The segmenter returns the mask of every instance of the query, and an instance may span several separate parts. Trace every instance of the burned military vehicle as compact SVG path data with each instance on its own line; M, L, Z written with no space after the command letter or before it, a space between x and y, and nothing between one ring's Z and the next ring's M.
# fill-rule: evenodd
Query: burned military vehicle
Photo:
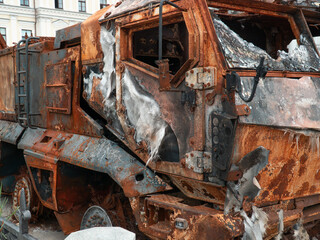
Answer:
M320 14L316 7L248 0L237 1L221 0L179 0L171 2L162 0L126 0L100 10L82 23L58 31L55 38L28 38L17 45L0 51L1 109L0 133L1 143L1 163L0 172L4 189L13 195L13 206L19 206L18 196L22 188L26 189L28 206L35 215L43 206L52 210L65 233L89 227L117 225L130 228L130 218L138 225L140 231L153 239L269 239L301 232L316 237L320 232L320 165L319 156L320 104L320 63L315 38L319 33Z

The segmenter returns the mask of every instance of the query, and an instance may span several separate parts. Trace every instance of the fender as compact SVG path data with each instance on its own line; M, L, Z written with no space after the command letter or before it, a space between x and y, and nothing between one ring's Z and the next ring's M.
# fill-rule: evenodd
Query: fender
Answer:
M73 165L107 174L123 189L126 196L131 197L140 196L171 189L166 183L162 182L160 178L153 172L124 150L117 144L105 138L97 138L74 134L37 128L37 129L27 128L17 147L24 150L25 157L29 156L38 159L51 159L50 163L55 165L59 161L67 162Z

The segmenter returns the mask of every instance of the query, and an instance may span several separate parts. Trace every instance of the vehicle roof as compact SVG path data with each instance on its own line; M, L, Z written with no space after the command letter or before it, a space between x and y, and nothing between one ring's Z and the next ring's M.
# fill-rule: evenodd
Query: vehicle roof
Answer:
M107 16L109 13L108 19L113 18L120 15L139 9L150 5L151 4L159 4L161 0L125 0L121 2L121 4L117 6L117 4L114 5L110 7L106 13Z

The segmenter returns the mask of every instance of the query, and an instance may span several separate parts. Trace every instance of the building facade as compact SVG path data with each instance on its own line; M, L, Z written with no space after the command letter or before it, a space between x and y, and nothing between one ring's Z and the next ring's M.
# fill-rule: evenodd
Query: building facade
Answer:
M11 46L16 43L27 35L30 36L48 36L50 37L55 36L55 32L60 29L70 26L83 21L92 14L108 4L112 4L116 2L116 0L0 0L0 33L6 41L8 46Z

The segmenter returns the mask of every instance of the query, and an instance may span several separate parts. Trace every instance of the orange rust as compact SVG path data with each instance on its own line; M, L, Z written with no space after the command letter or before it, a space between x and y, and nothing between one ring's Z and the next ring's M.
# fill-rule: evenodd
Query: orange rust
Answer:
M261 171L257 178L262 188L260 195L256 200L257 204L262 203L296 198L320 193L320 186L316 180L318 178L320 163L314 159L318 159L318 152L311 149L310 142L310 137L301 134L299 139L298 146L296 140L290 140L289 133L275 128L250 125L240 125L237 129L236 137L237 147L237 151L234 155L235 162L239 161L241 157L258 147L262 145L268 149L272 149L269 156L269 163L266 168ZM277 139L277 145L274 144L274 139ZM311 181L313 182L312 189L309 183Z
M6 42L1 34L0 35L1 35L0 38L0 50L3 49L7 48L7 46Z
M239 123L239 116L250 116L251 109L246 105L236 105L236 92L226 92L226 74L232 71L227 64L213 24L211 13L208 7L219 8L221 16L229 16L228 10L240 11L243 19L259 14L287 19L298 42L301 32L309 33L306 21L319 22L320 14L309 10L299 10L295 7L247 0L236 2L229 0L206 1L202 0L179 0L174 2L187 11L181 11L166 3L163 8L163 26L185 23L185 39L171 37L164 39L165 46L182 46L185 55L182 63L174 72L170 70L170 61L164 60L160 68L153 64L154 59L144 62L135 55L134 37L138 32L157 28L159 19L159 4L153 4L114 15L112 11L117 11L125 6L121 2L103 9L88 18L81 26L81 39L67 41L53 51L53 38L41 38L37 46L41 52L41 58L35 55L33 60L42 66L41 59L48 59L44 66L51 66L52 77L44 76L45 81L38 86L40 93L38 102L46 102L33 119L35 127L47 129L33 146L26 149L25 156L29 171L33 185L37 190L37 184L45 184L41 177L49 171L48 181L53 193L45 199L36 191L43 205L55 211L57 218L66 234L79 228L80 216L90 204L97 204L121 217L119 223L126 225L123 206L120 200L123 196L121 190L116 188L113 180L109 178L100 181L102 188L88 184L89 180L105 170L116 171L115 176L127 175L124 180L118 181L129 200L140 230L154 239L212 239L212 231L218 239L240 238L244 231L243 220L237 213L223 214L228 182L241 181L245 171L230 169L232 163L236 165L245 156L261 146L270 151L267 165L256 177L261 187L260 195L252 201L245 195L242 205L243 210L250 214L254 205L260 207L269 215L268 238L276 236L279 222L277 210L284 209L284 225L288 229L302 217L306 223L320 219L319 203L320 185L320 166L318 152L312 145L312 137L306 132L269 127ZM150 160L152 140L137 139L138 132L128 117L123 94L124 85L123 78L128 70L147 97L151 97L160 113L161 120L168 125L177 141L177 159L157 159L140 171L153 169L160 179L169 184L147 182L146 188L158 184L158 190L147 196L139 193L135 187L144 175L136 173L135 165L127 169L122 165L111 168L111 163L106 161L96 167L97 158L87 156L88 163L79 159L89 146L94 145L97 139L89 138L77 146L79 150L73 153L72 159L59 159L64 149L64 141L78 134L103 139L109 138L116 142L115 147L123 148L142 163ZM14 47L0 51L0 76L3 86L0 102L0 120L15 121L15 106L13 90L16 83L14 77L16 71ZM97 90L104 79L104 58L100 39L101 28L113 31L115 39L115 65L111 83L117 85L111 94L116 99L114 103L116 119L105 111L105 97L101 91L90 92L90 87ZM214 67L216 71L212 83L203 83L203 87L211 90L196 89L197 83L183 84L186 72L195 73L195 67ZM230 136L234 130L236 135L232 144L231 163L223 169L214 155L226 152L226 145L219 146L226 136ZM318 72L301 72L269 71L267 77L299 78L304 76L319 77ZM64 172L64 167L69 167L92 175L72 178ZM227 128L222 123L214 125L212 117L216 114L227 119L234 128ZM256 71L239 69L238 74L246 77L255 76ZM184 230L175 225L177 221L188 225ZM220 177L214 170L225 172L225 178ZM217 131L216 136L224 135L218 139L211 136L213 131ZM114 121L119 121L119 129L113 128ZM177 50L173 48L170 52L174 58ZM92 72L96 75L88 80L87 75ZM170 192L155 195L156 192L170 190ZM152 50L147 57L156 58ZM55 66L66 66L69 70L64 73L64 68ZM48 92L56 95L50 99ZM84 84L92 84L85 90ZM49 91L49 87L61 89ZM71 27L64 30L70 34ZM4 47L0 38L0 49ZM158 39L150 39L154 44ZM297 142L295 135L300 135ZM181 40L186 40L185 46ZM13 62L8 60L13 56ZM38 172L32 173L35 168ZM11 132L7 130L4 135Z
M98 11L93 15L91 16L81 24L81 49L82 61L89 61L98 59L102 59L102 51L100 41L100 25L98 21L100 17L104 15L108 10L111 6L112 5L110 5Z

